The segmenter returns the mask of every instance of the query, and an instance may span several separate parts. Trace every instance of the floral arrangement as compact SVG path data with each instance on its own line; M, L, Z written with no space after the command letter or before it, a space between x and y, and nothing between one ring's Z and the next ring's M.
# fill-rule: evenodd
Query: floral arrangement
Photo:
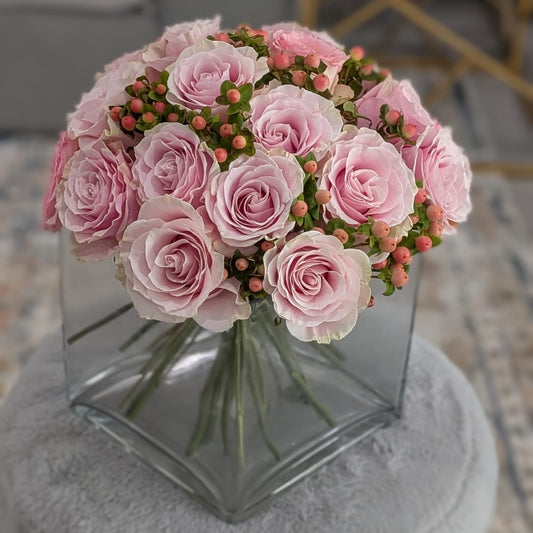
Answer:
M359 46L347 51L327 35L289 23L255 29L244 25L232 31L220 30L220 18L173 25L156 41L107 65L91 90L84 94L59 140L43 209L43 226L51 231L64 227L72 234L72 251L78 259L92 261L114 256L119 277L140 317L178 324L190 319L213 331L223 331L250 316L252 301L271 297L275 311L298 340L326 343L343 337L354 328L359 313L373 303L369 284L372 277L382 279L387 296L406 285L412 256L440 244L441 234L451 234L471 209L469 192L472 176L466 157L452 139L451 132L428 114L410 83L393 79L388 71L377 66Z

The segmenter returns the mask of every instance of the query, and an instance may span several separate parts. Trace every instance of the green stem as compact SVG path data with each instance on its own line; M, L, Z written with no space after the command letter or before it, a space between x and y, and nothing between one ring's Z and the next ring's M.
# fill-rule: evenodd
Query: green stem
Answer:
M243 419L244 411L242 390L243 370L243 333L242 331L243 325L241 320L237 320L235 324L235 333L236 337L235 348L235 372L236 392L237 426L237 448L238 458L241 466L245 467L244 444L244 421Z
M127 350L131 346L135 343L153 327L160 322L154 320L150 320L140 328L121 345L119 347L119 351L123 352Z
M129 311L133 307L133 303L129 303L114 311L100 320L86 327L67 339L67 344L72 344L81 338L95 330L96 330L119 317Z

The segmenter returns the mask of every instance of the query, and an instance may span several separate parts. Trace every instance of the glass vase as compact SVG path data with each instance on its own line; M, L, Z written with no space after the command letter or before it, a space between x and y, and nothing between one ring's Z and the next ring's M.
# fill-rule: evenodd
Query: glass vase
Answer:
M79 263L70 254L68 242L62 245L62 289L67 391L69 405L76 413L103 430L228 522L238 522L248 517L286 489L374 431L390 423L400 415L413 318L416 288L414 281L392 297L382 297L376 284L374 307L363 311L354 330L342 340L326 345L296 340L276 316L269 298L254 303L251 319L236 322L230 330L222 333L209 332L190 320L178 325L140 319L115 275L113 260L96 263ZM415 277L416 263L410 272Z

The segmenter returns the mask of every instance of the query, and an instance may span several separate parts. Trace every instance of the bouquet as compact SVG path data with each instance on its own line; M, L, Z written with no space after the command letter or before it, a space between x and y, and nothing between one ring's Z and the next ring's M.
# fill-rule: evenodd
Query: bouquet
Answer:
M64 227L72 233L72 253L82 261L97 261L113 255L118 275L140 317L178 324L190 318L205 328L220 332L249 317L253 300L271 298L275 311L299 340L325 343L344 337L354 327L359 313L372 303L369 285L370 277L382 279L387 296L408 283L409 264L416 253L428 251L465 220L471 208L469 191L472 175L466 158L449 131L428 114L409 81L397 81L356 46L348 51L325 34L287 23L255 29L243 24L232 31L220 30L220 18L173 25L156 41L109 64L68 119L67 130L60 135L43 209L43 228L54 231Z

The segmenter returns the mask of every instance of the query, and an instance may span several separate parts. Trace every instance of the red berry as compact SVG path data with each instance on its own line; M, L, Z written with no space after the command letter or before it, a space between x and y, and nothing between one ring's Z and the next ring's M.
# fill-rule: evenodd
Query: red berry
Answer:
M329 78L324 74L318 74L313 80L313 85L315 89L319 92L323 92L329 88L330 82Z
M428 236L420 235L422 236L417 237L415 241L415 245L419 252L425 252L432 248L433 244L431 238Z
M381 238L388 237L390 233L390 227L386 222L382 221L376 221L373 225L371 229L371 231L372 235L378 238Z
M302 70L297 70L292 72L292 82L297 86L301 87L305 85L305 83L307 76L306 72Z
M304 217L308 210L308 206L306 202L302 200L298 200L292 207L291 210L292 214L297 217Z
M110 115L112 119L113 120L118 121L120 117L119 116L121 109L122 108L118 106L114 106L110 111Z
M290 57L286 54L282 52L273 57L273 65L275 69L282 70L286 69L290 66L291 62L291 61Z
M395 238L389 237L380 238L379 247L381 251L391 253L395 251L397 246Z
M400 111L396 110L389 110L385 115L385 121L389 124L393 126L397 124L401 117L401 115Z
M412 124L407 124L402 127L402 131L401 132L403 137L410 139L416 135L416 126Z
M247 142L245 137L241 135L238 135L233 138L232 142L232 146L236 149L238 150L242 149L246 146Z
M265 252L273 248L274 247L274 243L265 240L265 241L262 242L260 246L262 251Z
M264 273L265 269L263 264L260 264L257 268L257 274L260 276L264 276Z
M229 274L226 268L223 269L222 281L225 281L228 277Z
M225 123L220 126L219 131L220 135L223 137L228 137L232 135L233 126L229 123Z
M372 268L376 270L380 270L384 268L386 268L388 262L386 259L382 261L374 264L373 263Z
M168 121L171 122L177 122L179 118L177 113L170 113L167 118Z
M413 225L418 223L420 219L418 215L414 214L409 215L409 216L413 224Z
M425 202L427 198L427 193L425 189L423 188L419 188L415 196L414 201L415 204L421 204Z
M361 67L361 73L365 76L369 76L373 74L374 70L374 65L372 64L366 64Z
M312 160L310 160L305 163L303 167L304 171L308 173L313 174L317 171L318 166L316 161Z
M403 246L399 246L392 254L393 259L399 263L404 264L406 264L409 260L411 256L410 250L407 247Z
M397 270L393 271L391 278L391 283L397 288L405 286L408 282L409 281L409 277L407 273L402 269L403 270Z
M218 32L214 37L216 41L226 42L227 43L232 44L232 42L229 37L227 33L222 32Z
M246 258L242 257L235 260L235 267L240 271L244 271L248 268L249 264L249 262Z
M167 89L167 87L163 84L159 83L161 84L157 84L155 91L158 95L163 95L166 93Z
M392 271L400 270L404 270L404 265L398 262L395 262L391 264L390 269Z
M443 208L437 205L432 205L427 208L427 216L431 223L432 222L437 222L441 221L444 217L444 213Z
M121 120L121 124L123 128L127 131L132 131L135 129L136 125L136 120L133 116L129 115L125 115Z
M263 283L261 279L257 277L251 277L248 283L248 286L251 291L255 293L260 292L263 288Z
M133 90L136 92L140 91L145 89L146 86L145 86L144 82L138 80L133 83Z
M206 121L201 115L197 115L192 119L191 123L192 127L196 130L201 130L205 129L206 125Z
M152 123L155 119L155 117L153 113L151 112L147 112L143 114L142 117L143 122L147 123L148 124Z
M370 298L367 304L367 307L370 308L374 306L375 304L375 300L374 296L370 296Z
M214 151L215 157L219 163L224 163L227 159L228 155L227 151L223 148L216 148Z
M316 231L322 234L325 234L325 230L324 229L320 227L315 226L311 228L311 231Z
M437 222L431 222L429 226L428 232L430 236L440 237L442 234L442 225Z
M355 46L350 49L350 54L353 59L357 61L360 61L365 55L365 51L363 50L365 49L360 46Z
M305 56L304 60L304 64L312 68L318 68L320 64L320 58L316 53L312 53Z
M323 205L329 203L332 197L331 191L327 190L318 190L315 194L315 199L318 204Z
M234 88L229 90L226 93L226 97L228 101L232 104L238 103L241 99L241 95L238 89Z
M140 114L143 110L144 106L144 102L140 98L136 98L130 101L130 108L132 112Z
M343 244L344 244L349 240L349 236L347 232L343 229L342 228L338 228L333 231L333 236L334 236Z
M164 102L155 102L154 105L154 107L157 113L162 114L164 113L166 106Z

